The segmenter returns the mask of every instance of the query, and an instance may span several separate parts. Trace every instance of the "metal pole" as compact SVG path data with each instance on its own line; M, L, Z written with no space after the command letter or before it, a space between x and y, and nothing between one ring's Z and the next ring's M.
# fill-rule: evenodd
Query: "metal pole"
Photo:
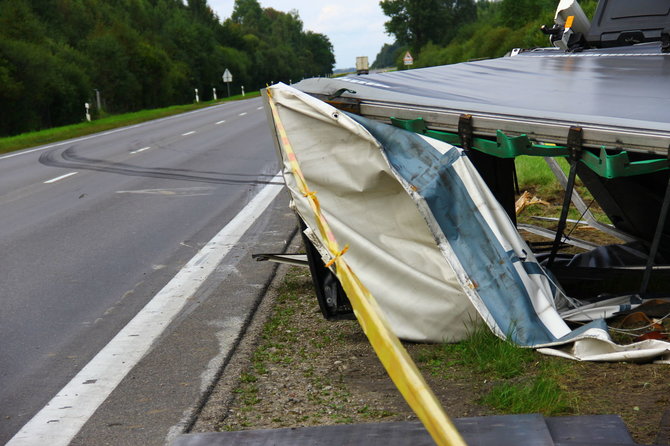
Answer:
M216 102L217 98L217 94L216 89L217 88L213 87L213 98Z
M581 159L582 139L582 128L572 126L569 131L567 145L570 149L571 154L570 159L570 169L566 186L563 205L551 251L546 264L547 269L551 269L552 266L563 238L563 232L565 228L573 190L575 184L577 165Z
M230 82L228 82L226 83L227 87L228 97L230 97Z
M666 218L670 207L670 177L669 177L664 199L661 209L657 225L646 266L640 290L640 297L646 294L654 264L660 243L662 234L665 227Z

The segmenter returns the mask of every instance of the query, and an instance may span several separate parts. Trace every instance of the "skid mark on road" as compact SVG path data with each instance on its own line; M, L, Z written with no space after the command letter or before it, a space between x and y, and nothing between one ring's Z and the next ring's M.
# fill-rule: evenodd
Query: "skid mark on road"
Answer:
M165 168L143 167L126 163L120 163L80 156L72 147L61 152L61 149L56 149L40 154L39 163L47 166L68 169L87 170L114 173L122 175L181 180L205 183L224 184L243 184L247 185L268 184L273 181L271 175L265 175L254 173L229 173L218 171L196 171L183 169ZM283 184L283 180L279 179L275 184Z

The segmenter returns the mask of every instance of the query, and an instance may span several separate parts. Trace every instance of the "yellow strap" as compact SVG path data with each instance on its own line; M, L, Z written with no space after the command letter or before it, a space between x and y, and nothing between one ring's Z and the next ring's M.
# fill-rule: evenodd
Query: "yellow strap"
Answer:
M281 148L286 157L295 176L301 193L306 197L314 214L319 232L333 258L326 266L336 265L335 272L352 305L356 317L385 369L400 392L439 446L465 446L465 443L411 358L391 329L382 311L374 298L364 286L346 262L343 255L349 248L340 249L337 241L321 211L316 194L308 188L296 156L281 120L270 88L267 89L268 102L279 138Z
M325 267L328 268L338 261L336 260L349 250L349 245L347 244L340 252L335 255L329 262L325 264Z

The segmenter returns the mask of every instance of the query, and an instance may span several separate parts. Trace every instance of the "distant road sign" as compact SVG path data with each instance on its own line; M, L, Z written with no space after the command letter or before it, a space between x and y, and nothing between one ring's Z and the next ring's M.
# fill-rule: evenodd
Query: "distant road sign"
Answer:
M226 68L226 69L222 77L223 78L223 82L226 83L232 82L233 77L232 76L231 72Z
M409 51L408 50L403 58L403 61L404 65L412 65L413 63L413 58Z

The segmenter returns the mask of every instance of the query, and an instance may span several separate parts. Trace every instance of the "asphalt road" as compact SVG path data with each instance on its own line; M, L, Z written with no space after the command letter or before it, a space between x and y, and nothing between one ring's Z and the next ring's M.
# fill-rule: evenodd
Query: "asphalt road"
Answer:
M184 266L210 240L278 173L277 163L260 98L222 105L51 146L0 156L0 290L0 445L5 443L97 354ZM122 384L108 401L118 407L101 407L96 414L110 413L117 421L90 422L77 440L83 444L115 444L137 444L139 433L149 443L162 444L171 425L186 423L213 373L219 367L274 271L271 266L255 267L249 260L250 252L280 251L296 223L286 208L287 198L282 193L226 257L131 375L134 383L146 383L124 393ZM161 408L141 406L150 400ZM136 395L148 394L141 402Z

